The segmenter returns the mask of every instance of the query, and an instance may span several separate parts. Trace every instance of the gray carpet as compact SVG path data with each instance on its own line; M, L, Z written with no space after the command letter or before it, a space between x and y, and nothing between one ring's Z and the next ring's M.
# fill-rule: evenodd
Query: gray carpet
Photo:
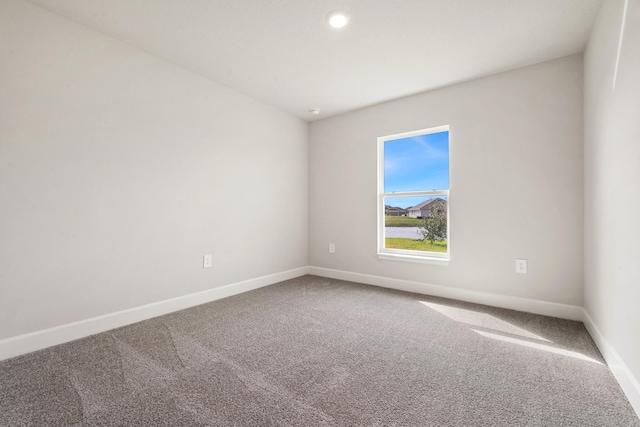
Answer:
M640 426L639 421L585 329L581 323L390 290L311 276L307 276L1 362L0 367L0 426L91 425L142 426L530 426Z

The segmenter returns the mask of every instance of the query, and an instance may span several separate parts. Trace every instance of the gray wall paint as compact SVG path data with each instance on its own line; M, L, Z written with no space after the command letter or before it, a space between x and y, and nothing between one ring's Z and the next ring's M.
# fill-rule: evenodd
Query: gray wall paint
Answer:
M76 24L17 0L0 1L0 285L0 339L307 265L308 229L308 126L305 122ZM202 254L213 253L213 269L202 269Z
M629 0L624 34L614 86L614 76L624 9L624 0L609 0L604 2L597 19L585 56L585 308L603 335L625 362L636 379L640 379L640 311L637 306L640 298L640 59L640 3Z
M310 130L310 264L314 266L568 304L583 305L583 179L582 142L583 135L582 56L572 56L368 108L312 123ZM376 259L376 137L447 124L451 127L451 263L447 267ZM515 258L529 259L529 275L515 274ZM336 254L329 254L327 248L330 242L336 243Z

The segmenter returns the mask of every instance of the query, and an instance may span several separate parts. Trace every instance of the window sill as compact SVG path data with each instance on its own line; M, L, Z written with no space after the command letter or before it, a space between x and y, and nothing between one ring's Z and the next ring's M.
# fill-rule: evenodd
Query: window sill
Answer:
M398 261L436 265L449 266L450 258L429 257L425 256L404 255L396 254L382 253L378 253L378 259Z

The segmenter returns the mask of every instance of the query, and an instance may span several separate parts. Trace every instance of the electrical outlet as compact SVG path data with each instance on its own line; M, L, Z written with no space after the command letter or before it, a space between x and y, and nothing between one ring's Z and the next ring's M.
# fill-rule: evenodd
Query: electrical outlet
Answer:
M205 254L203 257L203 268L211 268L212 266L212 254Z
M516 259L516 273L525 274L527 274L528 270L528 264L526 259Z
M333 254L334 252L335 254L335 245L334 243L330 243L329 246L329 253Z

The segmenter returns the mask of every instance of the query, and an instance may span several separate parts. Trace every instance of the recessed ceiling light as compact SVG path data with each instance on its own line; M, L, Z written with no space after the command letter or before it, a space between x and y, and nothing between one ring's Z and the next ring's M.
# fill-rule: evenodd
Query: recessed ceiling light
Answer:
M345 12L340 10L337 10L332 12L327 15L327 20L332 28L341 28L347 25L351 17Z
M308 110L311 114L315 115L319 115L320 113L320 109L318 108L312 108Z

